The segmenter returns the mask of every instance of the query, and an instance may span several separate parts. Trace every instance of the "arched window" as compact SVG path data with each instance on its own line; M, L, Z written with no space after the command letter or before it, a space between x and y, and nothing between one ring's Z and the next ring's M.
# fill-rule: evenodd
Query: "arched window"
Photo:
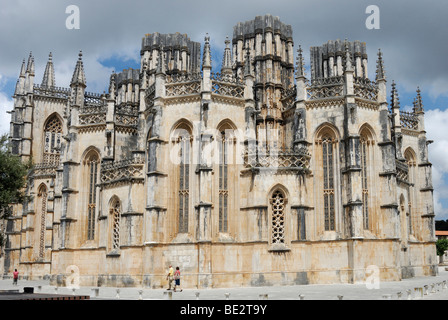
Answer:
M271 245L285 245L285 211L286 201L285 194L281 190L277 190L272 193L270 200L271 210L272 211L271 216Z
M335 199L334 166L334 138L328 135L325 135L322 140L322 157L323 179L323 187L324 209L324 225L326 231L335 230Z
M374 141L371 133L366 127L360 132L360 155L361 177L362 192L363 216L363 229L369 229L370 218L369 213L369 188L370 181L369 178L371 175L372 165L373 145Z
M229 139L226 139L226 135L224 130L221 131L218 143L219 149L219 232L228 232L228 176Z
M318 211L317 219L319 224L319 231L335 231L343 224L340 220L339 215L342 209L341 205L340 190L341 186L338 161L339 157L338 155L339 139L340 135L336 127L329 123L325 123L318 128L315 134L314 159L313 164L315 168L316 178L315 190L316 194L316 207Z
M39 187L38 192L38 204L40 213L39 226L39 248L38 255L39 259L43 259L45 254L45 239L46 225L47 203L47 195L48 195L46 186L43 184Z
M416 173L416 158L415 153L411 148L407 148L404 155L408 168L408 184L409 182L408 191L408 228L409 234L413 234L413 206L415 189Z
M121 212L121 204L120 199L116 198L111 202L110 213L110 220L111 218L110 227L110 246L111 250L118 250L120 247L120 234Z
M90 150L87 154L84 161L85 169L85 177L88 184L88 190L87 213L87 240L94 240L95 230L96 203L96 186L98 177L99 157L98 153L94 150Z
M191 143L192 139L191 130L185 123L181 123L172 133L173 140L175 144L174 149L178 152L176 161L177 165L178 181L178 201L177 205L178 213L178 233L188 233L189 216L190 176L191 152Z
M46 163L55 165L59 164L60 158L60 152L62 129L62 123L57 115L53 115L48 119L44 128L44 147L43 162Z

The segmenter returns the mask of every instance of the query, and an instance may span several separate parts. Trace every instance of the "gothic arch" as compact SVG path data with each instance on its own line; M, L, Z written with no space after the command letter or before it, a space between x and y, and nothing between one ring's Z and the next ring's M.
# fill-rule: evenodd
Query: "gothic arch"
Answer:
M369 123L365 123L361 125L359 130L359 134L362 138L363 136L367 139L374 142L375 140L376 142L376 135L374 130Z
M58 112L53 112L53 113L49 115L46 119L44 123L44 128L54 119L52 118L56 118L61 124L62 126L63 122L63 119L59 114Z
M81 156L81 160L83 165L85 165L92 156L96 156L99 160L101 157L101 153L99 149L97 147L93 146L89 146L89 147L85 149Z
M404 156L408 163L408 165L411 160L413 162L412 165L416 165L417 156L415 152L412 147L411 148L410 146L405 149Z
M276 183L276 184L272 186L269 190L270 190L268 194L268 198L270 198L273 194L275 191L279 190L283 192L287 199L288 197L289 199L289 192L287 188L282 184L280 183Z
M172 137L176 135L182 135L183 134L183 130L187 131L189 135L193 135L193 129L194 127L192 123L188 120L184 118L181 118L175 122L170 131L170 136Z
M227 118L222 120L221 120L217 126L217 129L220 131L226 129L230 129L237 130L237 126L235 125L233 121Z
M327 122L325 122L318 126L318 127L315 131L314 136L314 140L320 140L324 137L327 136L331 136L335 141L339 141L341 136L338 129L332 124Z

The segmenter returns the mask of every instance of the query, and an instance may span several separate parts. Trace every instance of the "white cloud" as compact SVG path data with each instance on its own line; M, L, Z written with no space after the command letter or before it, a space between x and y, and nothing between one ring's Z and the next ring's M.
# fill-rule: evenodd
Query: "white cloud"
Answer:
M436 110L429 110L425 112L425 128L427 132L427 139L435 141L429 147L429 159L432 164L432 172L434 192L434 207L437 220L443 219L444 220L448 219L448 208L445 206L448 201L448 137L446 134L446 128L448 128L448 110L434 109ZM444 201L445 205L441 202Z
M0 135L7 133L9 134L10 126L10 115L5 112L12 110L13 106L13 100L8 97L8 95L3 92L0 91Z

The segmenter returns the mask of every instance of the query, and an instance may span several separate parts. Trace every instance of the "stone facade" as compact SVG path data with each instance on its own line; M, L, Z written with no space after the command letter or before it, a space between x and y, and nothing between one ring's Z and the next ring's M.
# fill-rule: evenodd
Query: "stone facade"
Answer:
M26 193L32 197L28 202L14 205L14 214L7 222L7 244L4 257L4 273L9 274L15 267L29 279L49 277L53 283L65 284L75 271L82 285L98 285L164 287L168 265L179 266L183 276L183 287L212 287L364 282L375 269L381 281L436 274L433 193L422 102L418 90L412 113L401 111L395 83L388 103L382 53L378 53L375 81L368 79L366 43L335 40L310 49L311 76L307 79L301 48L294 54L291 26L267 14L235 26L232 40L226 38L221 73L212 73L210 41L207 35L202 48L183 34L146 34L142 41L140 70L128 69L111 75L108 94L88 93L81 52L69 88L56 88L51 54L41 85L34 83L34 57L23 62L14 97L15 103L11 115L11 140L13 152L35 164L29 175Z

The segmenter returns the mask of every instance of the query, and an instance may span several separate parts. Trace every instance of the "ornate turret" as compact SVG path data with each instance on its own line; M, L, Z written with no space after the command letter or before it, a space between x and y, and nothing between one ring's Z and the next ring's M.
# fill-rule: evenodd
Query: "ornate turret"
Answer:
M164 65L160 65L166 74L179 73L183 74L188 73L200 73L200 59L201 55L200 48L201 46L199 42L191 41L186 34L174 33L176 34L161 34L156 32L152 34L146 34L142 40L141 59L141 64L147 63L147 70L150 74L156 72L157 67L159 64L159 57L161 58L160 62Z

